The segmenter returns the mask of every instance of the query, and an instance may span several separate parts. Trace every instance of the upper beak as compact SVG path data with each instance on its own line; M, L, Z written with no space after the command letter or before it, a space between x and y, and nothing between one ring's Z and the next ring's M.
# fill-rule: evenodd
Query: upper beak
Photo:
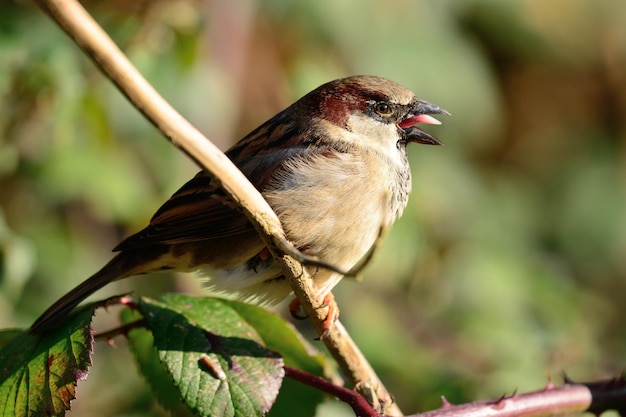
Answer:
M417 100L416 104L409 112L404 120L400 122L398 126L404 131L405 141L434 145L443 145L438 139L416 127L416 125L420 123L425 124L441 124L441 122L433 117L429 116L432 114L436 114L451 115L448 111L438 106L422 100Z

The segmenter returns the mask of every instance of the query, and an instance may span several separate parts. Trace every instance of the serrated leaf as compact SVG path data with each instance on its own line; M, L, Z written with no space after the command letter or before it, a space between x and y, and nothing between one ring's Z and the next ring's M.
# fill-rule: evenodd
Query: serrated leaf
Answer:
M269 349L280 353L286 365L323 377L325 356L308 343L292 325L279 316L261 307L237 301L223 300L240 315L241 319L253 327L262 339L265 346Z
M25 331L6 344L0 351L0 417L29 417L62 416L70 409L70 401L75 398L75 388L78 380L86 378L88 369L91 364L91 356L93 344L93 337L90 327L90 322L97 304L84 309L71 316L65 324L42 335L33 335Z
M168 371L166 366L160 361L157 350L154 346L154 338L151 332L144 328L137 328L130 331L127 335L129 346L141 373L146 379L160 404L171 411L173 415L178 417L184 415L191 414L182 401L171 375ZM130 309L126 309L122 311L121 318L123 324L127 324L143 318L138 312Z
M281 354L286 365L320 376L324 376L325 356L311 346L292 325L277 315L257 306L235 301L225 301L249 324L254 327L261 337L266 347ZM286 379L283 383L280 393L270 413L276 416L292 415L301 417L314 416L318 405L323 401L324 395L321 391L314 389L299 382Z
M276 399L284 376L283 361L277 354L265 348L258 334L226 301L214 298L196 298L178 294L167 294L159 300L140 299L140 309L154 337L154 342L160 358L166 365L186 405L199 416L239 416L244 417L265 415Z

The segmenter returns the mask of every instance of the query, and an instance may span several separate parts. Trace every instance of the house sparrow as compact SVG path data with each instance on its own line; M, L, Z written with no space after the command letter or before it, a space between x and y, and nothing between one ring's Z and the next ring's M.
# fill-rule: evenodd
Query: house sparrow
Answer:
M343 270L349 270L373 247L381 230L386 229L400 216L406 206L411 186L411 177L406 152L407 143L440 144L437 139L417 128L417 124L441 124L429 114L449 114L446 110L417 98L412 92L390 80L374 76L354 76L329 82L317 88L261 125L225 153L262 194L279 217L288 239L302 252ZM114 250L119 252L109 263L46 310L30 328L33 333L58 326L64 317L85 298L112 281L139 274L163 270L196 271L208 277L208 286L214 290L236 294L244 300L268 304L277 303L289 295L291 289L280 268L249 221L206 172L202 171L175 193L155 214L146 228L122 241ZM310 272L320 297L327 296L343 275L331 270L311 267Z

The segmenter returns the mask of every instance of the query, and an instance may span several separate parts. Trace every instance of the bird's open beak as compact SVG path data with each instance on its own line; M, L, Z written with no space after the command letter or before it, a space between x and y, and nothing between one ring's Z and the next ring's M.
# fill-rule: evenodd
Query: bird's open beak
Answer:
M433 124L438 125L442 122L429 115L436 114L450 115L450 113L444 109L440 107L422 100L418 100L416 106L410 111L405 119L401 121L398 125L404 132L404 136L407 141L411 142L434 145L443 145L438 139L416 127L417 124Z

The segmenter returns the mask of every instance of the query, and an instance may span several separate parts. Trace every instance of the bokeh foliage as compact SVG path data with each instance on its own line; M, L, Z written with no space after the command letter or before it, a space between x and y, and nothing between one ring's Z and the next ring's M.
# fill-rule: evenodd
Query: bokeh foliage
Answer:
M325 81L346 75L368 73L392 78L454 114L432 131L447 144L442 148L415 146L410 150L414 189L406 214L391 232L359 284L346 280L335 290L345 323L406 412L435 408L442 393L454 402L497 396L506 391L540 388L547 372L556 376L564 369L572 378L604 378L623 370L626 354L625 307L626 271L626 3L615 0L396 0L385 2L366 0L284 2L279 0L202 1L91 1L83 2L157 89L202 131L224 148L298 97ZM197 170L194 165L162 139L48 18L26 2L1 1L0 5L0 326L27 326L49 304L102 265L116 241L143 226L157 206ZM77 388L76 415L163 416L143 382L128 365L133 360L121 350L98 345L91 378ZM120 283L100 296L134 289L150 295L173 290L200 292L198 282L188 277L165 279L153 276Z

